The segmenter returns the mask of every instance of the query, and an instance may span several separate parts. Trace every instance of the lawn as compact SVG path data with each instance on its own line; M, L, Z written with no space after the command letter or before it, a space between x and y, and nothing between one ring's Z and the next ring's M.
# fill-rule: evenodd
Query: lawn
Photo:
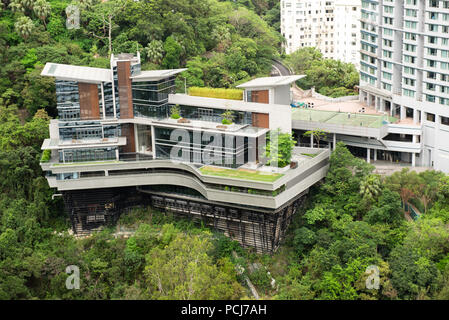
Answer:
M302 155L313 158L317 156L318 154L305 153L301 153L301 155Z
M234 178L239 179L259 181L268 182L273 182L283 176L283 174L263 172L253 170L241 169L236 169L220 168L208 166L204 166L199 169L201 173L205 175L226 177L227 178Z

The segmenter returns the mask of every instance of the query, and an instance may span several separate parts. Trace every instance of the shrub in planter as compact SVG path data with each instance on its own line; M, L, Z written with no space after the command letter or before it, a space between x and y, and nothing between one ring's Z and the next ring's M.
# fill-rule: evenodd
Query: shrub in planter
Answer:
M235 117L234 112L231 110L226 110L222 115L221 113L222 120L222 124L226 125L230 125L232 124Z
M177 119L181 118L180 113L180 109L178 105L171 107L170 112L170 117L173 119Z
M44 150L42 155L41 162L48 162L50 160L51 156L51 150Z

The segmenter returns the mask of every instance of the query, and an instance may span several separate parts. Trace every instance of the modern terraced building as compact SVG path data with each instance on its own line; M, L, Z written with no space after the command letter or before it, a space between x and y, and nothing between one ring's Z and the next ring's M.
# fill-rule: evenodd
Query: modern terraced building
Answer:
M310 187L324 178L328 168L329 149L294 147L291 165L281 168L267 165L263 153L267 135L279 129L283 132L292 132L291 84L302 76L287 76L256 79L240 86L244 89L242 101L175 94L175 76L185 69L141 71L139 55L121 54L111 57L111 69L104 69L47 63L41 74L55 78L59 118L50 122L50 138L44 141L42 149L51 154L50 160L41 163L50 185L62 194L75 232L81 233L95 229L103 225L115 223L121 213L131 207L147 205L203 222L220 230L245 246L255 247L259 252L271 252L277 248L292 217Z

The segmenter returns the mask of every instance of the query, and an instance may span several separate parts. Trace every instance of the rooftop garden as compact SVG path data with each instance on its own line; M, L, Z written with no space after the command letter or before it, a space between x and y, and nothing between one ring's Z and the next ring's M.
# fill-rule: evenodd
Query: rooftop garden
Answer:
M243 90L237 89L214 88L204 87L192 87L190 88L189 89L189 95L194 96L195 96L224 99L237 100L243 100Z
M226 177L227 178L234 178L246 180L250 180L266 182L273 182L283 176L283 174L264 172L254 170L242 169L237 169L221 168L209 166L204 166L199 169L201 173L205 175Z

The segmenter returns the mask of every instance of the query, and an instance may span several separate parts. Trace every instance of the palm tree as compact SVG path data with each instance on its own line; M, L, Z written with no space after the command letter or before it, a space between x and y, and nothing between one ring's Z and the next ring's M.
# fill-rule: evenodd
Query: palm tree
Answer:
M22 2L23 1L17 0L12 0L9 5L9 8L14 12L22 12L22 14L25 10L25 8Z
M164 53L163 42L160 40L152 40L147 46L144 51L146 51L148 60L151 62L158 64L162 61Z
M51 7L49 3L44 0L36 0L36 1L33 6L33 10L34 12L44 24L45 28L46 27L46 23L45 22L46 18L50 15L51 11Z
M20 0L20 1L23 5L23 6L27 8L32 9L33 5L35 1L36 0Z
M379 175L367 175L360 183L360 193L363 198L364 199L370 202L375 199L377 198L381 191L381 183Z
M34 25L32 21L29 17L25 16L18 18L18 21L14 24L15 28L15 31L26 40L31 34L34 28Z

